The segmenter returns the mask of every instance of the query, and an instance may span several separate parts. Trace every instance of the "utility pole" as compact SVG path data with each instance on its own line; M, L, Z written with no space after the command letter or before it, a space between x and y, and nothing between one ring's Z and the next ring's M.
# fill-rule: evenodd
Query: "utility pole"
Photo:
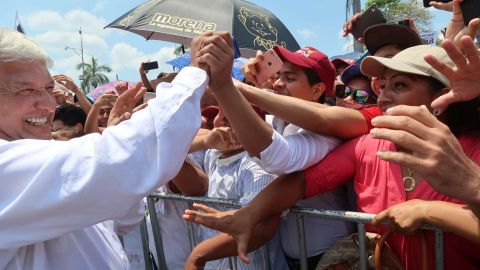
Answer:
M81 49L80 47L81 53L82 69L82 74L80 80L82 80L83 82L85 74L84 73L84 58L83 41L81 26L79 30L81 45ZM85 93L85 89L81 89L84 91Z
M360 0L352 0L352 14L356 14L361 12L361 5ZM362 52L363 46L360 44L354 39L353 38L354 51L357 52Z

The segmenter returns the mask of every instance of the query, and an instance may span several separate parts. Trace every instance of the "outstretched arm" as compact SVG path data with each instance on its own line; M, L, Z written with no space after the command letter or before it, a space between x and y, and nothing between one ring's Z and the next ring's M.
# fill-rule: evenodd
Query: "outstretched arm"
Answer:
M250 261L246 255L254 229L258 224L272 217L278 217L285 210L293 206L295 202L305 197L305 179L302 172L298 172L293 174L281 176L271 183L259 193L249 204L235 212L231 211L227 212L219 212L206 206L199 204L194 204L194 207L202 211L186 210L184 217L187 220L196 222L211 228L228 234L232 236L238 244L237 251L242 261L247 263Z
M169 184L170 189L176 193L180 193L189 196L202 196L206 194L208 190L208 176L201 169L196 166L189 163L190 162L185 161L176 177L170 181Z
M444 230L452 232L480 244L480 224L478 219L467 206L441 201L410 200L391 207L381 212L375 216L373 223L376 225L383 221L390 221L397 231L405 233L411 233L418 229L425 224L431 224Z
M81 89L75 84L71 78L65 75L59 74L59 75L52 76L54 80L73 92L77 96L80 106L87 115L88 115L92 106L92 104L87 98Z
M233 83L231 76L231 69L233 61L233 50L227 41L223 38L216 38L208 39L204 45L203 50L207 50L211 46L216 46L220 49L217 56L213 57L200 51L201 58L208 63L212 70L218 68L222 73L218 72L219 76L215 78L212 76L209 86L216 98L231 126L235 132L237 137L240 141L250 156L258 156L262 150L268 147L272 141L272 137L273 129L260 118L242 95L238 92ZM218 60L223 58L232 59L228 67L215 64Z
M219 233L219 234L200 243L193 249L185 265L185 270L203 269L205 263L209 261L237 255L237 244L234 238L225 233ZM249 252L258 249L272 239L277 230L279 222L279 217L273 217L261 223L256 226L252 234L252 241L249 243L247 251Z
M275 94L271 92L262 90L252 86L238 82L234 82L237 87L249 102L257 105L268 112L300 127L318 134L335 137L344 140L346 140L368 133L368 126L363 116L359 111L342 107L330 106L286 96Z

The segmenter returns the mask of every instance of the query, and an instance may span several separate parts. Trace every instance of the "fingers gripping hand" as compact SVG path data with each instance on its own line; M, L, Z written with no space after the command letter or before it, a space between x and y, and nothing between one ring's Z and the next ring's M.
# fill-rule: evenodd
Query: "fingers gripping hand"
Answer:
M231 74L233 63L233 50L230 36L227 32L223 32L204 39L203 47L198 54L200 63L205 63L209 67L210 73L210 81L209 85L212 91L220 90L232 84Z
M204 45L206 38L210 37L214 34L212 32L208 32L194 38L191 43L190 54L191 52L191 59L190 66L197 67L202 69L206 71L209 76L210 76L210 70L208 66L204 63L199 62L199 52L204 46Z

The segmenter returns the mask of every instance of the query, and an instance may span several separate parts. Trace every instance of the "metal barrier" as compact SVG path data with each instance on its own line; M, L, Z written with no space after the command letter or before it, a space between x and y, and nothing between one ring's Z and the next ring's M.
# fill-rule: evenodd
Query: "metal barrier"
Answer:
M369 214L357 212L345 211L322 210L302 207L294 207L290 209L290 213L296 215L300 254L301 270L307 270L307 258L304 226L303 219L304 216L310 216L320 218L337 220L357 223L357 228L359 239L359 250L360 256L359 263L360 269L367 270L366 237L365 224L371 224L374 214ZM183 201L188 202L190 205L195 202L197 203L210 204L238 209L242 206L236 201L216 198L202 197L193 197L167 193L156 193L147 197L147 204L150 214L150 219L152 224L153 238L159 260L157 262L159 270L167 269L163 252L162 242L159 227L159 223L156 215L155 206L155 199ZM437 270L444 270L444 250L443 231L430 225L426 225L421 228L435 231L435 262ZM188 226L189 232L190 246L192 250L196 243L194 238L193 226ZM269 269L268 250L266 244L263 248L264 260L264 265L265 269ZM148 248L148 243L144 234L146 235L146 229L141 229L143 246ZM236 270L236 261L237 257L230 257L230 265L233 270ZM146 264L152 263L145 260L147 270L152 268Z

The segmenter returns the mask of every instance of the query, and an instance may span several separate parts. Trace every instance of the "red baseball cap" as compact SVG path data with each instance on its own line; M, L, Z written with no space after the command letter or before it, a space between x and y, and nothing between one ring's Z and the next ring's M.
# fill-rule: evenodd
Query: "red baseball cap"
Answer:
M355 63L355 60L351 59L346 59L336 58L331 61L335 68L339 67L338 66L338 65L343 64L347 66L351 66L352 65Z
M335 68L326 55L316 49L312 47L304 47L300 49L295 52L292 52L280 46L274 46L273 48L283 61L285 60L299 66L306 68L311 69L319 76L320 80L326 85L325 96L331 96L333 92L333 88L336 76Z

